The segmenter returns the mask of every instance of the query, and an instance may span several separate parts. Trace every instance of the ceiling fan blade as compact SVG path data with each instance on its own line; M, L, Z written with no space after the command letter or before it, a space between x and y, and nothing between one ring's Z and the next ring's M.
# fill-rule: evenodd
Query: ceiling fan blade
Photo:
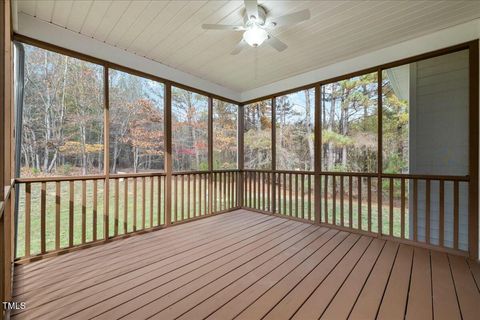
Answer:
M271 35L269 35L269 38L264 42L266 43L273 47L275 49L280 52L284 51L288 46L283 42L277 38Z
M271 19L271 23L272 22L277 26L282 26L295 24L306 20L310 19L310 9L306 9L301 11Z
M239 31L243 31L245 27L241 26L230 25L216 24L202 24L202 29L209 30L226 30Z
M256 18L258 18L258 4L257 0L244 0L245 7L247 15L248 20L249 19L253 16Z
M245 40L242 39L235 47L232 51L231 54L232 55L236 55L241 52L244 48L248 46L248 45Z

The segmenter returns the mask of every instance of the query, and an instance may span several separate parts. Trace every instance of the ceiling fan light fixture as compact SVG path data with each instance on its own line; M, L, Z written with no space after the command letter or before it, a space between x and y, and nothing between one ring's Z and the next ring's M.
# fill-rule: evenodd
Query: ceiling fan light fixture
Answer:
M249 45L253 47L257 47L261 45L264 41L268 39L268 35L267 31L259 27L259 26L255 24L243 33L243 38Z

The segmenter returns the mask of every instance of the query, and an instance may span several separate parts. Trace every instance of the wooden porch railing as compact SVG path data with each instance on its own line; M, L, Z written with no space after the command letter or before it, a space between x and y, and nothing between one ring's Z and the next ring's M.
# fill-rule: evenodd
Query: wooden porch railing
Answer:
M18 214L16 261L29 261L51 254L58 254L112 239L150 230L166 227L166 219L175 224L234 209L241 206L261 212L279 215L312 223L317 223L391 239L467 254L469 240L468 177L373 174L325 172L315 176L314 172L303 171L232 170L224 171L172 172L171 190L167 190L166 175L162 173L119 175L109 175L107 189L105 176L28 178L16 179L16 191L20 194ZM166 198L169 193L172 198L170 212L167 211ZM243 180L243 190L238 189Z
M292 171L245 170L243 179L244 183L244 207L262 212L329 225L334 227L417 244L429 247L435 247L468 255L469 206L468 201L468 177L408 175L351 173L327 172L315 176L314 172ZM316 201L318 210L316 219L315 208ZM316 196L315 188L319 189Z
M23 178L16 179L16 189L19 194L16 261L30 261L51 254L59 254L115 238L128 236L135 233L166 227L166 197L170 192L172 201L170 213L171 225L212 214L228 211L238 207L237 192L238 171L200 171L172 173L172 190L167 190L166 173L127 174L111 174L108 179L108 189L106 176Z

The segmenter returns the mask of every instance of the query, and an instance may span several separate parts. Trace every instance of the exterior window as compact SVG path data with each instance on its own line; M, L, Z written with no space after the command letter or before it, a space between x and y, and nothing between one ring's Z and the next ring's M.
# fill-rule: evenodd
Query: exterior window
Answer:
M172 87L172 136L173 158L173 171L187 171L208 170L208 97L176 87Z
M110 69L109 73L110 115L110 168L112 173L151 172L164 171L164 84L116 70Z
M104 131L104 125L103 67L98 65L25 44L25 93L21 131L21 177L38 176L77 176L103 173Z
M377 147L378 123L377 119L378 109L377 74L376 72L324 85L321 89L322 143L322 162L324 171L357 172L377 172Z
M244 164L246 169L271 169L272 167L271 151L272 145L272 135L271 137L272 120L271 116L272 110L271 99L249 104L244 107L245 126L244 131Z
M276 111L275 115L276 121L276 169L281 170L296 170L309 171L314 169L314 118L315 112L314 89L310 89L297 92L276 98Z
M238 123L238 106L234 104L215 99L213 101L213 169L217 170L222 169L237 169L238 167L237 161L238 155L237 139Z

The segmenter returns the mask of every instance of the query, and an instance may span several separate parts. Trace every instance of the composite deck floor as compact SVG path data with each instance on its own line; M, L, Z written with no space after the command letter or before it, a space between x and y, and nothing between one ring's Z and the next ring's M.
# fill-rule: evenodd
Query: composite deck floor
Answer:
M376 319L480 319L480 266L464 258L319 226L242 210L238 210L170 228L126 239L17 267L14 280L14 301L26 301L26 309L12 315L13 319L193 319Z

